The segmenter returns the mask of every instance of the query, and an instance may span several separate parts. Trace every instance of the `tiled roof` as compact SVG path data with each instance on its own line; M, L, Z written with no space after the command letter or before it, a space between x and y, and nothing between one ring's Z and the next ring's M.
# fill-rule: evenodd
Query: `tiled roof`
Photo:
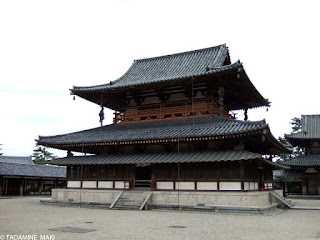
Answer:
M262 159L262 155L242 150L235 151L234 149L229 151L198 152L196 153L179 153L181 154L173 153L151 154L119 154L84 156L76 156L56 159L49 162L52 164L61 165L90 165L113 164L132 164L147 163L151 164L164 163L177 163L206 162L231 161L247 160L254 159Z
M273 170L273 178L276 180L288 181L291 180L298 180L302 179L303 175L303 173L301 171L292 169L289 170L285 169L279 169L277 170Z
M228 49L225 44L218 46L175 54L145 59L135 60L126 73L118 79L109 83L95 86L89 86L83 87L75 86L70 90L73 94L92 102L101 105L102 101L104 106L112 109L117 110L125 107L125 102L118 101L114 102L114 97L124 100L122 96L132 90L149 90L157 92L158 87L164 88L171 85L176 85L181 86L182 82L191 83L191 79L200 82L206 82L210 85L217 85L221 84L220 80L223 79L225 87L228 91L228 95L225 96L226 103L229 102L228 108L232 110L269 106L270 102L261 95L254 86L247 75L241 62L239 61L231 64Z
M314 167L319 167L320 165L320 155L302 155L297 157L283 161L281 161L281 164L289 166Z
M209 48L186 52L164 56L139 60L135 60L127 72L123 76L116 80L107 84L88 87L74 87L72 91L74 92L79 91L97 91L105 89L112 89L124 87L142 85L146 84L190 77L195 77L221 71L232 68L240 68L242 63L238 62L232 65L223 66L223 65L227 58L229 59L228 49L225 44Z
M0 165L0 175L5 176L17 176L36 177L40 177L61 178L65 178L66 176L66 168L64 167L53 166L43 165L33 165L25 164L9 163L5 163L1 162Z
M216 136L222 136L238 134L251 132L268 128L268 126L264 120L254 122L237 120L229 118L217 116L211 117L191 118L183 119L167 120L151 122L143 122L107 125L102 127L68 134L45 137L39 136L39 140L37 140L39 144L48 146L56 144L58 145L77 144L84 144L110 142L132 141L166 139L171 139L197 137Z
M286 138L290 140L291 139L320 139L320 115L302 115L301 122L301 131L297 133L294 133L285 135Z
M26 164L34 164L31 157L30 156L26 157L10 156L2 156L4 155L0 156L0 164L1 162L5 163L9 163Z

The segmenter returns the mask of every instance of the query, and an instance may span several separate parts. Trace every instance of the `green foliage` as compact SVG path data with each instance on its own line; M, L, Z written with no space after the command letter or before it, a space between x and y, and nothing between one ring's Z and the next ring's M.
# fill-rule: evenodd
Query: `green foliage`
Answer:
M296 133L300 131L298 130L301 130L301 118L293 117L295 118L292 118L290 123L292 126L292 133Z
M33 153L32 158L34 163L37 164L42 165L46 164L46 161L51 160L57 158L53 154L48 151L47 150L45 147L41 147L37 145L36 144L37 148L33 150Z
M286 160L290 158L298 156L304 154L304 148L298 146L293 148L293 152L291 154L283 153L277 156L281 157L278 159L281 160ZM300 131L301 129L301 118L293 117L295 118L292 118L290 123L292 126L292 133L296 133ZM292 148L292 147L286 138L279 137L278 140L284 145L290 148Z

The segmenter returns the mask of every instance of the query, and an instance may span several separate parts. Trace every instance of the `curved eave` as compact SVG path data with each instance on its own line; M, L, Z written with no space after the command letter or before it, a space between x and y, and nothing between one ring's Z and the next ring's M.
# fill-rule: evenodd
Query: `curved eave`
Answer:
M266 159L262 159L265 160L263 161L270 165L274 166L275 168L286 169L292 169L290 167L285 165L273 162Z
M57 149L66 150L73 149L77 149L81 150L83 148L88 147L111 146L131 145L138 144L151 144L175 142L181 141L191 142L195 141L212 140L219 140L237 138L245 136L256 135L262 133L263 129L256 129L256 130L249 132L240 133L224 135L202 136L195 135L186 137L176 138L152 138L140 140L134 140L112 141L97 141L85 142L63 143L49 143L45 141L45 138L51 138L49 137L43 137L39 136L39 140L36 140L38 144L44 146Z
M291 149L284 145L273 136L268 126L267 128L267 134L266 136L269 142L272 144L273 148L272 147L273 151L272 154L289 153L289 154L292 153L292 149Z
M294 146L306 146L311 144L312 142L316 141L320 141L320 138L316 137L311 137L305 136L304 137L302 133L298 133L296 134L285 134L285 138L289 141L288 142Z
M258 159L256 160L261 160L262 156L259 154L246 151L242 150L226 150L224 151L210 151L187 153L161 153L125 154L94 155L90 156L75 156L57 159L50 161L51 164L60 165L93 165L116 164L152 164L175 163L200 163L211 162L234 161L244 161Z

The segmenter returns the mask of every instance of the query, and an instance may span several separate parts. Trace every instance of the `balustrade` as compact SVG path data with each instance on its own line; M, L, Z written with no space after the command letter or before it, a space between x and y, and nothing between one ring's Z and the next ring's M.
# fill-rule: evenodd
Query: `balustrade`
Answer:
M211 116L219 113L219 107L213 102L207 102L203 100L201 100L190 102L192 101L165 103L154 105L149 105L141 106L134 108L129 108L123 109L119 111L115 111L114 115L114 124L131 122L152 121L163 120L167 119L186 118L194 117ZM224 111L223 116L230 117L229 113L226 111Z

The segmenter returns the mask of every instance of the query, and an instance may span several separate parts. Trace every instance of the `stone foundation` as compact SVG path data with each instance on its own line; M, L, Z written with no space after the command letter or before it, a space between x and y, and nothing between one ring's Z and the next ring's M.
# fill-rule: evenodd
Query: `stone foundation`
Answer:
M267 191L259 192L261 191L241 192L212 192L190 191L153 191L153 193L149 203L157 205L182 205L195 206L199 205L214 206L220 205L227 206L241 206L245 207L254 206L263 206L270 205L269 192ZM122 190L101 190L79 189L52 189L52 200L63 201L70 201L79 202L77 201L89 202L112 203ZM281 191L277 192L281 194Z

